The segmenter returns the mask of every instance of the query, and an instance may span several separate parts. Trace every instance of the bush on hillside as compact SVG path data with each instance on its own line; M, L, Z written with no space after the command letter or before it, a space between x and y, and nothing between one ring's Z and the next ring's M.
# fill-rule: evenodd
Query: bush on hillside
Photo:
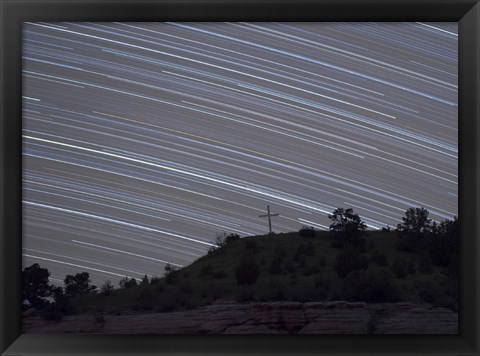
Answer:
M307 243L301 243L297 246L296 253L297 254L303 255L306 256L313 256L315 253L315 245L311 242Z
M433 271L433 264L431 259L429 255L425 253L420 257L420 261L418 265L418 270L420 273L427 274L431 274Z
M119 285L121 289L126 289L131 288L137 286L137 282L135 278L124 277L119 281Z
M345 248L338 254L336 258L334 263L334 267L339 277L343 279L352 271L357 270L366 269L368 266L368 259L362 254L356 250L352 248Z
M270 265L269 270L270 275L278 275L282 273L282 260L281 258L277 256L276 258L275 256Z
M381 268L379 269L371 269L367 271L361 270L352 271L343 281L342 288L342 296L345 300L350 301L377 302L396 302L402 299L400 290L396 284L393 277L386 268Z
M100 291L101 295L106 296L107 296L111 295L114 289L114 287L111 281L110 280L106 280L103 285L100 287Z
M315 237L315 231L313 227L303 226L299 231L299 236L304 237L311 238Z
M407 263L404 259L399 256L395 256L392 268L397 278L402 279L406 277L408 273L408 267Z
M238 284L243 285L250 285L255 284L260 273L260 270L255 260L252 256L244 256L241 260L235 271L235 277Z
M388 267L389 265L386 255L378 250L374 250L374 251L371 256L370 261L380 267Z

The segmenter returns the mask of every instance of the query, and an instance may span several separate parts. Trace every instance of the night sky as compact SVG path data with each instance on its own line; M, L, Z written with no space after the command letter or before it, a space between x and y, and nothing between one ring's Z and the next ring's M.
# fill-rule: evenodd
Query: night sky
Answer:
M338 207L353 208L372 230L397 225L408 207L426 207L434 220L452 219L458 208L458 174L457 23L25 23L24 27L23 78L23 266L37 263L51 271L52 282L61 283L65 276L86 270L97 285L108 279L116 283L122 277L162 276L166 262L185 267L212 247L217 232L237 233L243 236L267 233L266 205L281 215L272 219L274 232L296 231L304 225L328 230L328 214Z

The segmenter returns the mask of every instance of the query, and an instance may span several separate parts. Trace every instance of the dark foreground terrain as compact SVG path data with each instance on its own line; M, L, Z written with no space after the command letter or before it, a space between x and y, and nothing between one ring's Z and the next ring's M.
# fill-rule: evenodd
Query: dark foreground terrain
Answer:
M328 232L308 231L283 234L224 239L222 245L181 270L166 267L164 278L145 278L141 283L127 279L120 289L101 288L84 295L74 296L39 311L30 310L24 313L23 328L26 333L118 333L122 334L207 333L278 333L415 334L456 334L458 329L457 280L455 266L450 258L444 263L435 263L438 249L429 254L428 248L406 250L399 248L396 231L382 231L370 232L365 236L362 247L340 246Z

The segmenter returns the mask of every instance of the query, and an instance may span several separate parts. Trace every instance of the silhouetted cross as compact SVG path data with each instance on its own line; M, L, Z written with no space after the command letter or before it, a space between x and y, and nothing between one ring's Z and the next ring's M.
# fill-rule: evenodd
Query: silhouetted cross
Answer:
M272 214L270 212L270 207L271 206L267 205L267 214L265 215L259 215L259 217L268 217L269 227L269 232L271 235L272 231L271 217L278 216L280 215L278 213Z

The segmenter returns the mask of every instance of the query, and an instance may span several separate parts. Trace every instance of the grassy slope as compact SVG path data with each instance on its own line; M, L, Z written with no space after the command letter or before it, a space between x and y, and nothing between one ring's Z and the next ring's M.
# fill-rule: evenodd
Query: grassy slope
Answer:
M316 301L342 299L342 282L334 268L334 261L340 249L331 247L332 240L328 232L317 231L315 238L302 237L295 233L247 237L233 242L221 249L200 258L187 267L153 283L115 291L110 295L90 295L75 298L72 302L76 312L105 312L118 314L129 310L144 311L166 311L193 308L209 304L218 299L267 301L275 300ZM418 290L419 283L438 280L436 288L441 288L441 284L445 277L441 274L442 268L433 266L433 274L410 273L404 278L396 278L392 268L395 256L399 256L407 262L414 258L418 267L419 255L396 250L396 232L369 232L365 254L369 259L375 249L386 255L394 281L401 290L401 300L419 303L425 302ZM249 286L242 286L236 283L235 270L241 258L246 253L254 256L261 272L255 285ZM280 259L281 272L271 269L273 259ZM307 247L305 252L295 254L301 244ZM254 243L255 249L247 248ZM370 261L370 269L375 265Z

